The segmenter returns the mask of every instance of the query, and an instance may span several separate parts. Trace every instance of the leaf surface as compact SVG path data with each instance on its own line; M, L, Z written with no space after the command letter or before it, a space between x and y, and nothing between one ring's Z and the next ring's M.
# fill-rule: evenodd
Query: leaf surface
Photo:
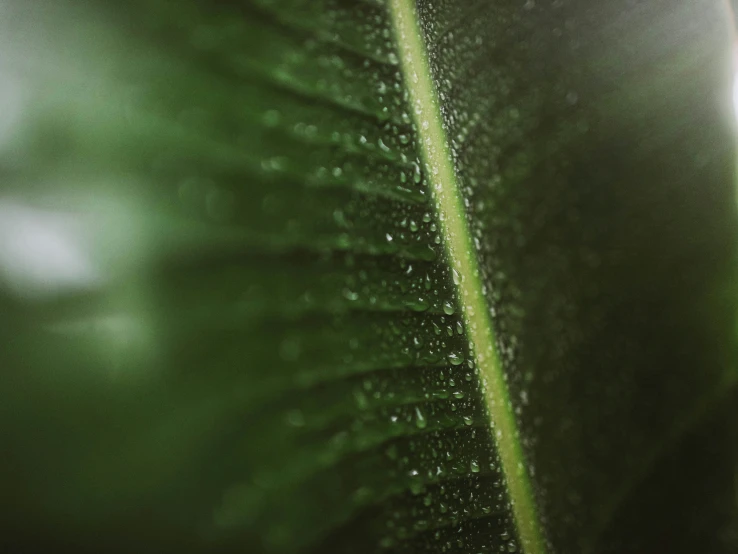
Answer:
M3 540L19 549L74 547L81 551L297 552L730 552L727 524L734 513L735 427L735 219L727 28L718 2L536 2L320 0L202 1L130 0L122 3L8 2L0 24L5 119L0 127L0 259L4 374L0 388L5 500Z

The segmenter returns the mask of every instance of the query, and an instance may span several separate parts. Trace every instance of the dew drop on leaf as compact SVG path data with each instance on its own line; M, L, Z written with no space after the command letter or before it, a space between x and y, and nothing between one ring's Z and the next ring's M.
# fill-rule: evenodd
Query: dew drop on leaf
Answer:
M454 352L447 354L447 357L452 366L458 366L462 364L464 360L463 354L462 356L461 354Z
M427 424L427 421L423 413L419 407L415 407L415 423L417 428L422 429L426 428Z

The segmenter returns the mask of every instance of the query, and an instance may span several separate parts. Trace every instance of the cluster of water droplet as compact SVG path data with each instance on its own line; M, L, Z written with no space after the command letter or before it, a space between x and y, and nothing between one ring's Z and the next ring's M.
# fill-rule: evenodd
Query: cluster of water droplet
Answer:
M86 123L63 129L76 149L65 161L65 171L79 171L91 160L110 175L122 174L139 185L145 220L158 244L151 273L156 275L153 316L161 337L161 356L181 400L198 405L186 436L214 453L197 460L198 484L213 504L190 526L209 542L248 541L267 551L294 551L310 545L364 544L368 553L382 548L397 551L516 548L509 505L456 292L460 277L449 269L424 167L387 6L383 2L343 0L256 0L245 2L131 0L126 9L108 8L121 28L109 39L131 47L113 55L115 71L103 88L89 90L70 73L70 93L51 100L59 119ZM102 74L106 62L101 55L83 74Z

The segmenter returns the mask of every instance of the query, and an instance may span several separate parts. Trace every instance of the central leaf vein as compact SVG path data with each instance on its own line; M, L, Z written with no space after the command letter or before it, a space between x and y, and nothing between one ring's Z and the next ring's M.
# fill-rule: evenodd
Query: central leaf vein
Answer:
M439 103L431 75L416 9L413 0L390 0L389 4L403 70L418 133L421 153L430 183L436 212L443 231L445 248L451 268L461 277L457 281L458 296L465 319L483 389L485 403L490 416L520 539L526 552L530 554L544 554L545 548L532 489L526 466L518 429L499 356L496 349L494 332L482 287L478 265L467 224L451 155L443 126Z

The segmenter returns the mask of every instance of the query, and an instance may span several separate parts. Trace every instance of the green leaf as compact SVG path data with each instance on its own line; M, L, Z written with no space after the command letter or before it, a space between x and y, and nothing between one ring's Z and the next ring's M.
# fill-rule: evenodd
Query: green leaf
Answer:
M733 552L736 547L736 247L733 117L730 105L730 35L723 5L709 0L593 1L373 0L129 0L120 3L12 0L0 15L0 271L2 539L9 552L72 548L84 552L573 552Z
M427 58L414 4L407 0L392 0L389 5L393 15L393 22L401 54L415 120L420 146L436 209L444 234L449 263L456 278L457 295L464 312L468 338L473 351L478 374L484 383L483 394L505 477L519 534L525 551L531 553L543 553L545 549L525 464L524 457L503 371L496 347L494 334L472 241L467 225L459 183L457 179Z

